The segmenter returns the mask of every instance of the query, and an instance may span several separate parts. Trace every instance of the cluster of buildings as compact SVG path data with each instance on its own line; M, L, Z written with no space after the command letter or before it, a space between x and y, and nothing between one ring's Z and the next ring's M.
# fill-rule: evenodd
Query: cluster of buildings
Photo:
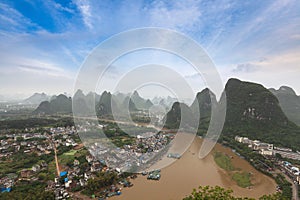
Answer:
M25 153L36 153L39 155L45 154L49 154L52 149L52 147L48 145L47 140L46 142L47 137L45 134L41 133L20 133L16 134L8 134L3 137L0 141L0 158L4 157L6 159L13 155L13 154L18 152L21 151Z
M51 128L42 131L39 129L34 128L26 129L17 133L6 134L1 136L0 145L0 158L5 162L11 162L12 156L17 153L21 153L30 155L35 156L35 155L40 156L50 154L54 149L54 143L56 147L63 146L76 146L77 144L74 140L74 134L76 134L75 127L57 127L55 128ZM48 168L48 164L42 160L37 163L32 163L32 167L22 169L13 176L11 174L0 176L0 186L1 192L9 192L14 184L19 180L35 181L39 179L38 175L40 171L46 170Z
M17 174L13 173L11 173L1 178L0 179L0 191L1 193L6 192L10 192L12 187L13 187L14 184L17 179Z
M61 146L65 146L69 147L70 146L74 147L78 145L74 140L75 139L71 136L75 136L73 135L78 133L77 132L74 126L70 127L60 127L50 128L51 136L52 139L56 146L57 147Z
M47 169L48 165L45 161L43 161L37 164L34 164L31 168L27 169L22 169L20 172L19 180L37 180L37 177L33 176L43 170Z
M90 153L85 156L85 161L75 158L69 166L64 166L64 174L60 174L53 180L47 180L47 186L45 190L54 191L56 199L66 199L75 195L72 191L77 188L83 188L88 184L88 180L95 177L97 172L110 172L115 171L120 174L140 165L146 166L150 166L153 158L171 142L175 135L167 133L148 133L139 134L135 139L135 142L131 145L125 145L120 148L115 147L112 149L106 146L101 142L93 142L89 147ZM74 127L57 127L42 130L33 128L25 130L19 133L2 135L0 142L0 158L3 157L9 161L11 156L17 152L33 155L37 154L39 156L52 153L61 147L80 148L76 142L77 132ZM13 176L6 176L0 177L0 186L1 192L9 192L15 183L19 180L35 181L40 180L39 174L48 170L48 164L44 160L37 163L32 163L32 168L25 168L19 171ZM104 191L106 197L120 194L112 184L112 189ZM149 179L159 180L160 176L159 171L154 171L149 174ZM118 184L126 187L133 186L128 180L125 179ZM50 156L55 156L51 154Z
M101 171L102 172L111 173L115 171L115 169L108 168L105 163L104 160L100 160L100 161L90 154L85 156L85 161L89 165L83 170L81 170L81 164L76 158L71 166L67 167L64 171L60 172L59 176L58 176L52 181L48 181L48 185L46 190L54 191L56 199L67 199L70 197L76 197L76 193L73 192L78 190L75 188L79 188L78 192L83 189L88 183L88 180L96 177L96 173ZM120 188L113 184L108 187L104 188L98 193L103 193L103 197L110 197L116 195L121 195ZM133 184L127 179L123 179L125 180L120 181L118 186L121 185L124 187L131 187Z
M171 134L157 133L145 133L137 136L135 142L131 145L125 145L121 148L114 148L110 146L106 146L103 142L96 142L91 144L89 148L94 157L105 160L110 168L116 168L120 172L129 171L135 167L141 167L150 166L153 160L165 148L174 137L175 136Z
M245 137L236 136L235 139L236 142L247 144L249 148L253 148L252 149L257 151L262 155L273 156L277 154L280 154L283 158L287 158L296 160L300 160L300 153L298 152L293 152L292 149L280 147L276 147L272 144L262 142L258 140L250 140L249 138Z
M170 140L174 139L174 135L161 133L153 134L150 136L147 136L147 134L149 135L149 133L145 133L146 134L139 135L137 136L136 145L132 145L131 148L135 152L139 153L152 152L158 152L162 149L167 145L169 144Z
M256 151L258 151L261 155L272 156L279 154L284 158L288 158L296 160L300 160L300 153L298 152L293 152L292 149L288 148L278 147L274 147L273 144L265 143L261 142L257 140L251 140L246 137L244 137L236 136L235 139L237 142L247 144L249 148L251 148ZM299 184L300 186L300 171L299 167L295 166L290 163L286 161L282 161L278 162L278 165L284 173L290 177L294 182L295 184Z
M12 134L8 134L4 135L0 141L0 159L3 157L7 159L15 153L20 152L31 154L29 153L35 153L39 156L46 154L50 154L53 149L53 145L49 141L50 139L58 137L53 141L57 147L61 146L76 146L78 145L71 136L75 133L75 127L58 127L56 128L49 128L50 133L46 132L41 133L36 129L26 129L25 132Z

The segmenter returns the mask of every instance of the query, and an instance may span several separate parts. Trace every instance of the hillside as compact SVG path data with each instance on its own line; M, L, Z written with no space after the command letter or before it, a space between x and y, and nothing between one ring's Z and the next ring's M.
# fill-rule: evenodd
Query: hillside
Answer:
M198 93L197 94L195 99L190 107L193 112L194 113L199 112L200 114L200 119L209 118L210 118L211 114L211 110L212 104L216 105L217 103L216 96L207 88Z
M270 88L272 89L269 89L277 98L279 100L279 104L281 107L286 116L293 122L299 126L300 126L300 97L296 95L296 94L292 88L286 86L282 86L277 90Z
M132 95L130 97L132 101L135 105L137 109L142 110L144 109L145 110L150 108L153 104L149 99L147 100L143 98L139 95L137 91L134 91Z
M29 104L39 104L44 101L48 101L50 98L51 97L44 93L34 93L33 95L25 99L24 99L22 103Z
M195 127L197 123L196 119L197 119L194 115L191 109L187 105L183 103L175 102L170 110L165 117L165 127L168 128L174 129L183 128Z
M96 107L96 112L98 117L100 117L107 116L112 114L112 110L113 108L118 109L116 101L113 98L111 93L106 91L104 91L101 95L99 102L97 102Z
M74 94L73 99L73 111L76 112L76 115L84 115L82 116L89 115L95 108L95 106L100 99L100 97L97 93L93 92L89 92L86 96L81 90L79 90Z
M241 81L237 79L230 79L225 86L225 90L227 98L227 108L225 125L223 131L224 135L227 134L232 136L237 135L242 135L254 139L258 139L267 142L273 143L280 146L287 146L295 149L299 149L300 139L300 128L288 119L280 107L278 99L266 88L259 84Z
M49 101L43 101L37 108L33 113L36 114L58 114L56 113L67 114L72 113L72 100L66 96L62 94L61 94L56 97L51 99L49 103Z
M285 146L300 150L299 143L300 145L300 128L288 119L280 107L278 99L266 88L259 84L241 81L237 79L230 79L227 83L224 90L226 94L227 103L225 124L222 133L223 136L228 136L232 138L236 135L246 136L253 139L258 139L267 142L273 143L280 146ZM206 89L199 93L191 106L191 110L195 113L196 105L199 105L201 119L199 129L199 133L203 135L203 131L206 131L209 124L211 106L215 105L215 98L208 89ZM179 103L174 103L171 111L167 114L166 125L176 124L180 118L180 111L177 109L172 109L177 107ZM216 103L218 108L221 106ZM209 100L211 96L213 100ZM221 97L224 98L225 94Z
M122 106L123 108L130 111L130 112L133 111L138 111L138 110L132 100L128 95L123 101Z

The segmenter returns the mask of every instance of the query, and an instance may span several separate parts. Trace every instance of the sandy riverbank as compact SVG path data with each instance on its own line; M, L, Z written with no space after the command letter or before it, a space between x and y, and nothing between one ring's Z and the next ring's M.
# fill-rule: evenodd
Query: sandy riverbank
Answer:
M162 169L161 174L162 178L158 181L148 181L146 176L140 176L131 182L135 185L132 187L123 189L122 195L111 198L113 200L126 200L145 199L143 200L152 199L174 200L181 199L190 194L194 188L196 188L200 185L209 185L213 186L218 185L222 187L233 189L235 195L240 197L244 196L257 198L265 194L270 194L275 192L276 183L270 178L257 171L247 162L236 155L228 148L223 147L219 143L215 146L214 151L221 151L233 157L232 161L235 166L247 172L251 172L253 174L252 179L252 183L255 185L250 189L240 188L225 171L221 169L215 164L212 151L205 159L198 159L198 152L202 141L198 138L196 138L188 149L180 159L165 168Z

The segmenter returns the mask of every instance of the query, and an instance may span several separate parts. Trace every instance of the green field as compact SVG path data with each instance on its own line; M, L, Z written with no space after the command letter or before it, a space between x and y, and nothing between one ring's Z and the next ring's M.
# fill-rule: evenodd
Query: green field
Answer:
M233 171L235 169L231 161L230 157L229 157L223 153L219 152L216 152L214 155L214 159L218 166L227 171Z
M246 172L237 172L233 174L232 177L233 180L236 181L236 182L238 185L239 186L243 188L244 188L248 187L252 185L251 182L251 174L250 174Z
M87 151L84 147L83 149L77 150L72 149L72 150L66 152L58 156L58 160L60 165L64 167L69 165L73 165L74 160L79 157L87 155ZM49 168L49 172L54 173L56 173L56 167L54 159L53 161L49 163L48 168Z
M78 153L76 152L78 151L73 149L69 151L63 154L64 155L69 156L73 156L76 154L74 153Z
M232 162L230 157L225 154L220 152L216 152L214 155L214 159L218 166L223 169L225 170L229 173L228 175L232 177L232 178L237 184L239 186L243 188L245 188L251 186L251 176L250 174L246 172L242 172L238 169L233 166Z

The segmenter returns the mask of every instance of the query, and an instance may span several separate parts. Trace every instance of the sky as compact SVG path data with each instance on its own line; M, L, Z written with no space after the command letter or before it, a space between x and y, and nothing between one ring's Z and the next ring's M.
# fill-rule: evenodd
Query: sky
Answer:
M84 62L93 49L104 41L121 32L144 27L158 27L177 31L196 41L204 50L214 63L224 85L229 78L233 77L262 84L268 88L278 88L284 84L291 87L300 95L300 4L298 0L270 0L258 1L246 0L242 1L230 0L206 1L191 0L179 1L144 1L136 0L121 1L91 0L0 0L0 97L22 98L30 95L35 92L44 92L48 94L68 93L72 94L77 76ZM152 58L148 63L156 63L163 60L163 64L167 65L185 78L195 92L206 86L204 80L186 63L165 52L150 52L135 52L125 58L118 59L109 69L105 78L104 84L97 87L101 89L110 89L111 83L115 83L123 76L126 71L133 69L140 63L146 63L147 59ZM157 76L169 77L167 75L158 73Z

